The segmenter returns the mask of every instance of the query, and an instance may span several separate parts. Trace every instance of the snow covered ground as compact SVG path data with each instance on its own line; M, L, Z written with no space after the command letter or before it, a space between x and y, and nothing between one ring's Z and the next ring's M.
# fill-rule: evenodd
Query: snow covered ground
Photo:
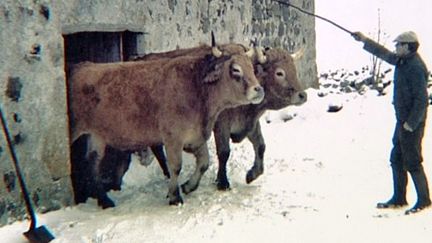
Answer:
M167 184L156 162L145 168L134 160L125 177L122 191L110 193L118 207L105 210L98 208L95 200L90 200L86 203L38 216L39 225L46 225L56 237L53 243L86 242L231 242L343 242L432 242L432 208L415 215L405 216L404 209L394 210L379 210L375 208L376 203L388 199L392 193L392 183L388 159L394 123L393 108L391 104L391 91L388 95L378 97L375 90L362 95L352 94L317 96L317 90L308 90L309 101L301 107L291 107L278 112L271 112L262 118L262 127L267 145L265 157L265 173L251 184L245 184L245 176L253 161L253 149L248 141L233 145L228 167L232 190L225 192L218 192L214 183L217 168L213 140L209 141L212 165L204 177L198 190L184 197L186 203L181 206L169 206L166 198ZM19 222L0 228L0 242L25 242L22 232L27 231L30 222ZM431 114L429 118L423 143L426 173L432 179L432 145ZM186 180L194 167L193 158L186 153L182 181ZM344 105L343 109L336 113L327 113L328 104L336 100ZM416 202L415 191L410 180L408 194L410 206ZM287 114L296 114L294 119L284 122L280 119Z

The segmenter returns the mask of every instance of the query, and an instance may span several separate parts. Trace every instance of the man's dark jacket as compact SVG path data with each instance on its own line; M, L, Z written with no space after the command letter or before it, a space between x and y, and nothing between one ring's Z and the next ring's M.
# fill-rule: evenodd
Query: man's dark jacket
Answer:
M428 74L427 68L420 56L416 53L412 53L407 56L399 57L394 53L384 47L369 39L367 39L363 48L367 51L395 66L394 77L394 88L393 103L395 108L396 118L398 123L407 122L410 127L415 130L421 122L424 122L426 118L428 102L428 92L427 90Z

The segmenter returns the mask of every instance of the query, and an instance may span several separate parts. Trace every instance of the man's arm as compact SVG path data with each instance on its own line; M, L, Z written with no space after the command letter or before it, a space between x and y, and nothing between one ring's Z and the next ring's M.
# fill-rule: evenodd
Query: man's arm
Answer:
M352 35L355 40L359 41L364 43L363 49L376 56L393 65L396 65L399 59L395 53L389 50L388 49L369 38L364 35L363 33L359 32L354 32Z

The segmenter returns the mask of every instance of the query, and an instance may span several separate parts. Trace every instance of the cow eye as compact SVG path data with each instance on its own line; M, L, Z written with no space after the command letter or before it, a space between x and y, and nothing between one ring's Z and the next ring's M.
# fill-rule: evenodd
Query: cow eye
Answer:
M285 71L282 69L281 68L277 68L275 72L276 77L279 78L284 78L285 76Z
M239 67L241 66L237 64L233 64L231 67L231 75L238 78L243 77L243 72L241 67Z

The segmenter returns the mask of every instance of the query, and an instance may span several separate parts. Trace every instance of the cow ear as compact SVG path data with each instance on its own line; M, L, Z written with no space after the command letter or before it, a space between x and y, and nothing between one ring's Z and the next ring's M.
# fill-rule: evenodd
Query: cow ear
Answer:
M202 77L203 83L213 83L219 80L222 74L223 68L224 63L232 57L228 56L223 56L219 58L217 58L212 55L206 55L206 56L200 66L202 73L203 79Z
M213 70L207 73L206 74L203 79L203 83L213 83L217 82L220 78L222 71L222 64L217 64L219 65L216 65Z

